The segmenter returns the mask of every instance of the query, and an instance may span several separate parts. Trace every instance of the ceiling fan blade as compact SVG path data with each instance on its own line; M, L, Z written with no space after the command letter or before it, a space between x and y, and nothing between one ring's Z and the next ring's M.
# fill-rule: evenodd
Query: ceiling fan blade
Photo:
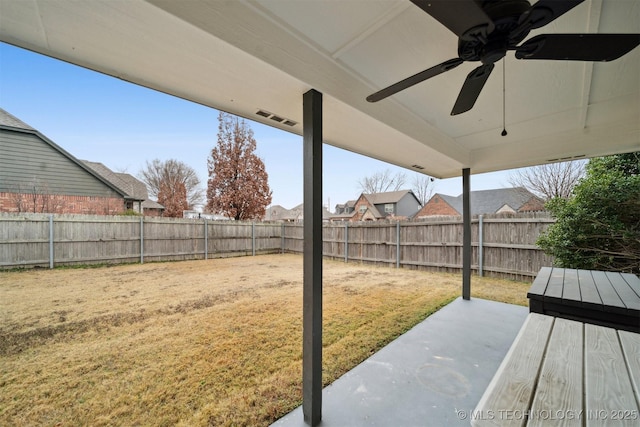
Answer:
M577 60L582 61L612 61L626 54L640 44L640 34L548 34L535 36L516 48L515 56L519 59Z
M474 0L458 0L454 1L448 0L410 0L417 6L430 15L459 37L463 36L470 29L479 27L487 29L484 32L485 36L494 29L494 23L487 15L482 8L479 3Z
M369 102L376 102L421 82L444 72L451 70L464 62L461 58L454 58L418 73L379 91L365 98Z
M494 63L482 65L473 70L467 77L459 94L455 104L451 113L451 115L455 115L463 113L471 109L475 103L494 67Z
M526 12L520 17L520 25L526 25L527 30L539 28L551 22L583 2L585 0L539 0Z

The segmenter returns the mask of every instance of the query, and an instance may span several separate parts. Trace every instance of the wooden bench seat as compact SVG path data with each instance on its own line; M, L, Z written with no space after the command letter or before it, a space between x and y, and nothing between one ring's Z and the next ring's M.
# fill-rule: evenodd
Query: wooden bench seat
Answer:
M640 334L581 322L534 313L530 313L509 351L470 418L472 426L544 426L549 425L576 426L640 426Z
M531 312L551 315L640 333L640 279L634 274L559 268L543 267L538 274L527 295Z

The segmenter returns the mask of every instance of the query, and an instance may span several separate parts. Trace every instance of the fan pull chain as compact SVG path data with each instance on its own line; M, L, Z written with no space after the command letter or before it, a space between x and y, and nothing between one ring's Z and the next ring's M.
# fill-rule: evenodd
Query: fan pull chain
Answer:
M502 130L501 134L503 137L507 135L506 126L506 103L505 76L505 68L506 58L502 58L503 68L503 132Z

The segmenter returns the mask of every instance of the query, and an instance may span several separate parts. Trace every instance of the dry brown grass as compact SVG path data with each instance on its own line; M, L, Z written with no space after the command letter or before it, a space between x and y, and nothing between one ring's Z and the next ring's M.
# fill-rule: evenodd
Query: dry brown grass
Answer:
M66 269L0 273L0 425L267 425L301 403L302 257L294 255L271 255L256 257L121 266L92 269ZM324 382L330 382L460 294L460 276L324 261ZM527 284L501 280L473 278L474 296L525 304Z

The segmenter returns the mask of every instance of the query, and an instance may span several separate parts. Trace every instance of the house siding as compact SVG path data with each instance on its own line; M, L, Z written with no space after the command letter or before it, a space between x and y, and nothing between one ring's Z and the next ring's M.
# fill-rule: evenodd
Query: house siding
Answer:
M56 194L74 196L95 196L108 199L115 198L123 198L118 193L77 164L72 161L34 133L1 129L0 136L0 192L11 193L32 193L31 189L37 179L37 185L42 187L38 191L45 191L51 194Z
M419 201L414 197L412 193L408 193L398 201L395 207L395 215L398 216L411 217L419 211L421 207Z

